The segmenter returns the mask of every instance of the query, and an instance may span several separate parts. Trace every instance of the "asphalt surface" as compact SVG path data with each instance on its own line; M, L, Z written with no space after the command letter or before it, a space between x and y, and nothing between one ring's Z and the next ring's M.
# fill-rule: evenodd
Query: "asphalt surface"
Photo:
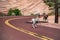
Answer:
M45 27L44 25L37 25L38 27L34 29L32 27L31 23L29 22L31 20L32 17L30 17L28 16L26 17L24 16L22 17L21 16L19 17L18 15L17 17L3 17L3 18L0 18L0 40L45 40L45 39L43 38L48 37L48 38L46 38L46 40L51 40L51 39L48 39L48 38L52 38L53 40L60 40L60 29L56 29L56 28ZM15 29L8 26L8 25L5 24L5 21L9 19L13 19L13 18L20 18L20 19L15 19L8 22L12 25L15 26L15 27L20 29L20 28L23 28L24 30L27 30L31 32L37 33L38 34L38 37L36 37L37 35L32 33L32 35L21 31L19 31ZM42 36L46 36L42 38ZM38 37L41 37L41 39L39 38ZM35 36L34 35L35 35ZM40 36L41 35L41 36Z

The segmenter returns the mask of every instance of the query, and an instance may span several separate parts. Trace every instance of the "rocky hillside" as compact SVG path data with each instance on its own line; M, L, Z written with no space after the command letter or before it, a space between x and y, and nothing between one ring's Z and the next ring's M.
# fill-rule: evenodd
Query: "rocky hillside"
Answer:
M32 13L36 13L34 14L38 13L42 14L43 12L48 13L49 13L49 7L42 1L44 0L0 0L0 12L2 12L6 14L7 14L9 9L12 8L14 9L17 8L21 10L23 15L30 15Z

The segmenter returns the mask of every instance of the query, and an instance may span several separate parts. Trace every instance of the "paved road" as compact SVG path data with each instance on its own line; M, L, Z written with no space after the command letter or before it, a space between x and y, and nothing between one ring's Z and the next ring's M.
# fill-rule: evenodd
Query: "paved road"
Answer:
M39 26L35 29L33 29L31 23L27 22L30 21L32 17L24 17L26 16L22 17L16 16L18 17L6 17L0 18L0 33L1 35L0 40L60 40L60 29L53 28L47 27L46 27L43 25L36 25ZM8 22L7 23L7 21L8 21Z

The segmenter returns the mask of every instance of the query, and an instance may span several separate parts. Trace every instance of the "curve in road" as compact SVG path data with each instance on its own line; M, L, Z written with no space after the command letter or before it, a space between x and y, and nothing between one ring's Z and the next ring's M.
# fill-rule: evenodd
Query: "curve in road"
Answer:
M44 36L38 34L27 30L22 28L18 28L9 23L9 21L15 20L18 19L22 19L20 18L11 18L13 19L9 19L5 21L5 24L10 27L14 29L27 34L35 37L43 40L54 40L54 39Z

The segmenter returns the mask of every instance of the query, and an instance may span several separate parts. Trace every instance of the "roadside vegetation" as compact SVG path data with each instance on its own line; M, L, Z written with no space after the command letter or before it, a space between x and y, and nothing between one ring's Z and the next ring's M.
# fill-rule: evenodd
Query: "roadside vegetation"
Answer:
M47 15L55 15L55 7L54 9L55 5L55 2L44 2L51 8L48 10L53 10ZM60 17L60 7L58 10L58 14ZM58 0L58 3L60 3L60 0Z
M0 17L7 16L7 15L1 12L0 13Z
M14 10L10 8L8 12L8 16L22 16L21 10L17 9L14 9Z

